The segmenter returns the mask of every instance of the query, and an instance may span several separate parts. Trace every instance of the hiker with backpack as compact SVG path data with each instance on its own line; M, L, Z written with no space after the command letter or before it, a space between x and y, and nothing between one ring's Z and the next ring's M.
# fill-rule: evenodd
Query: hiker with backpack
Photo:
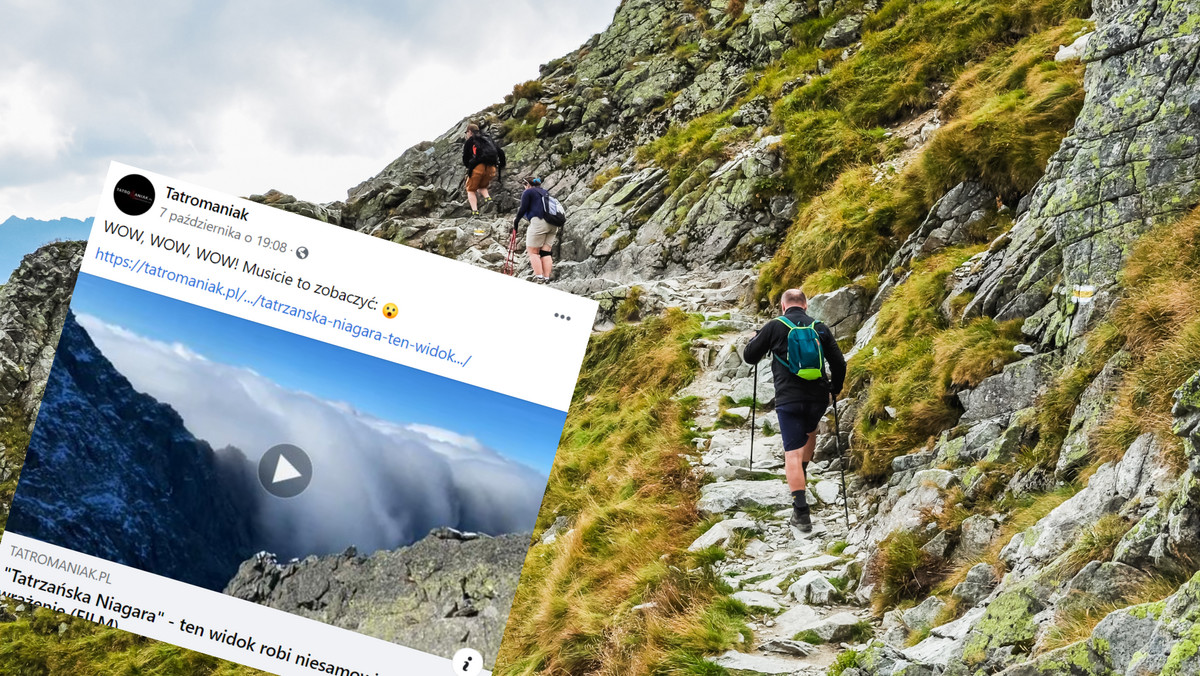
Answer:
M782 316L771 320L758 331L743 351L744 361L756 365L764 356L771 355L777 415L785 453L785 474L793 499L793 512L789 523L806 533L812 530L810 513L805 494L807 483L806 470L814 455L817 428L831 401L835 401L844 383L846 372L845 359L830 329L824 324L807 315L807 297L800 289L791 289L783 293L781 300Z
M533 280L538 283L549 283L551 276L553 263L551 253L559 229L565 222L565 213L559 202L544 189L540 178L528 177L524 179L525 189L522 194L521 203L513 223L512 229L515 234L522 218L528 218L529 222L526 235L526 247L534 275Z
M493 202L488 190L490 183L505 165L505 153L491 137L481 132L478 124L468 123L463 149L462 162L466 168L467 176L465 188L473 217L478 217L480 213L479 197L483 199L483 206Z

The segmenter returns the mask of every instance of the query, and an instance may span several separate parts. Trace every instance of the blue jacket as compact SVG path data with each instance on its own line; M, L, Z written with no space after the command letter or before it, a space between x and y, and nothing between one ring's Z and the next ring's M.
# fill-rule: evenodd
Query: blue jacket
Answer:
M518 226L522 218L526 217L531 220L534 218L544 218L545 214L543 204L543 197L548 195L547 191L540 187L532 187L525 190L522 195L520 207L514 220L514 228Z

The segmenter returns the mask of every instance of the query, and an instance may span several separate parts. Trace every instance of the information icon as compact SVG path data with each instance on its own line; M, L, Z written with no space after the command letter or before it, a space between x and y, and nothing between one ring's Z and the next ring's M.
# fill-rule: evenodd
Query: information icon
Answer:
M457 651L452 660L452 673L464 676L477 676L483 669L483 659L481 654L477 650L469 648L464 648Z

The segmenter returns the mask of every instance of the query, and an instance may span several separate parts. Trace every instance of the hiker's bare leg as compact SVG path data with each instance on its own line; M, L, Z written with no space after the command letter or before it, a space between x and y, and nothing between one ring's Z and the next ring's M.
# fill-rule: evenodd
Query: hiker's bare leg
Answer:
M472 211L478 211L477 197L474 191L468 191L467 194L468 201Z
M488 189L485 188L478 191L480 195L485 200L490 198L490 194L488 190Z
M527 250L530 261L534 274L538 276L544 276L540 253L540 249L537 247L528 247Z
M792 492L806 489L806 484L803 469L801 463L801 449L785 451L785 472L789 489Z
M815 431L808 435L808 439L805 445L798 449L785 452L785 472L790 491L806 490L806 479L802 463L811 462L815 451L816 435Z
M809 434L807 442L800 452L803 453L802 462L807 463L811 462L814 456L817 437L816 431Z

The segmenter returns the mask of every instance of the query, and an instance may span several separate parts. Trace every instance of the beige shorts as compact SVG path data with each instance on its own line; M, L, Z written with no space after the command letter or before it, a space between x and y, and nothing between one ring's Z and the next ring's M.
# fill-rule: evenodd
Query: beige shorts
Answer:
M552 247L555 241L557 233L557 228L538 217L534 217L530 221L527 231L526 242L527 248L547 249Z

